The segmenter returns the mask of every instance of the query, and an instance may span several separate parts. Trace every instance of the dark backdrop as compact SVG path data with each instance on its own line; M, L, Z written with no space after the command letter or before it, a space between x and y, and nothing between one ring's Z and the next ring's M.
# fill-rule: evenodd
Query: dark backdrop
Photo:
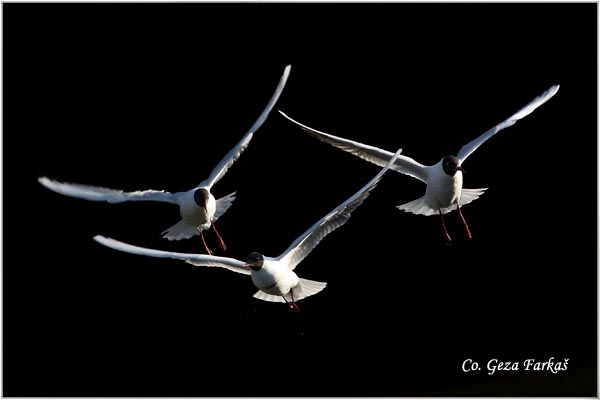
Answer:
M503 396L596 396L597 119L596 4L276 4L4 4L3 267L3 396ZM446 216L452 247L443 242L438 218L402 213L394 207L423 195L423 183L391 171L345 226L329 235L296 270L301 277L329 282L324 292L300 302L301 316L294 315L284 305L257 301L249 277L221 270L115 252L90 240L97 233L142 246L184 252L204 252L199 238L169 243L158 234L179 219L176 207L157 203L104 204L70 198L50 192L36 183L39 176L129 190L186 190L200 183L257 118L288 62L292 73L277 107L312 127L392 151L402 145L405 154L430 165L500 122L555 83L562 86L556 96L532 114L484 144L465 164L465 188L490 187L483 197L463 209L474 239L466 241L456 212ZM243 259L252 250L276 257L302 232L365 184L380 168L316 141L274 112L213 192L218 197L237 190L238 198L217 225L229 248L227 255ZM524 359L569 361L566 372L523 371ZM484 367L489 359L519 362L522 370L488 375ZM478 361L482 371L465 373L460 368L466 358ZM217 247L211 231L206 239Z

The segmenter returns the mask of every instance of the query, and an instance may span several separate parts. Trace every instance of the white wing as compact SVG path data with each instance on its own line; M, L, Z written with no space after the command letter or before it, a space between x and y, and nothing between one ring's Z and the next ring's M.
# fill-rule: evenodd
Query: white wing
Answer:
M213 217L213 222L218 220L228 209L232 204L235 199L236 192L233 192L223 197L216 200L216 208L215 213Z
M97 234L93 239L99 243L110 248L124 252L158 258L171 258L185 261L191 264L199 266L220 267L228 269L235 272L250 275L250 269L243 267L244 262L231 258L198 254L190 254L170 252L144 248L128 244L109 238Z
M525 106L509 118L501 123L490 129L480 136L462 147L458 153L457 157L461 163L482 144L491 137L501 130L511 126L521 119L528 115L555 95L559 88L559 85L554 85Z
M361 205L384 174L396 160L402 150L400 148L392 157L385 166L374 178L355 194L339 206L316 223L292 243L286 251L276 258L284 263L292 270L316 247L323 238L347 222L354 210Z
M266 120L269 114L278 100L284 88L290 73L291 66L289 64L285 69L283 74L275 91L267 105L258 118L246 134L242 138L238 144L228 152L218 165L214 168L209 177L198 186L206 186L210 188L225 175L226 172L239 157L249 144L254 134Z
M318 293L324 289L328 285L324 282L313 281L307 279L299 278L299 285L293 289L293 300L298 301ZM255 293L253 297L263 301L284 303L292 301L292 297L289 292L285 296L271 295L260 290Z
M84 199L92 201L105 201L111 203L119 203L129 201L154 201L178 204L177 200L180 194L174 194L164 191L150 190L130 192L124 192L121 190L107 188L81 184L63 183L44 177L39 177L38 182L47 188L57 193L72 197Z
M367 145L339 137L316 130L300 123L291 118L279 109L280 114L306 131L313 137L372 163L381 167L385 166L386 164L393 155L391 152ZM427 167L406 156L400 155L391 169L413 177L427 183L428 174Z

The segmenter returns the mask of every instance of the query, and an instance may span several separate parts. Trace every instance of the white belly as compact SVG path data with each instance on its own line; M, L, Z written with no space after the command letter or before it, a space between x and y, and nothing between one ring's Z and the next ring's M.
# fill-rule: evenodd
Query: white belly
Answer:
M433 209L437 210L442 208L446 208L457 202L460 198L463 179L462 172L458 171L454 176L450 176L444 173L436 174L429 179L426 190L425 199L426 204Z
M194 200L194 193L193 192L186 193L180 202L180 214L182 219L198 227L202 230L206 230L210 227L216 208L216 202L214 196L210 193L206 210L198 205Z
M257 288L271 295L282 296L288 293L292 288L296 287L299 283L298 277L293 271L286 267L275 263L272 261L265 260L265 263L259 271L252 271L251 274L252 281Z

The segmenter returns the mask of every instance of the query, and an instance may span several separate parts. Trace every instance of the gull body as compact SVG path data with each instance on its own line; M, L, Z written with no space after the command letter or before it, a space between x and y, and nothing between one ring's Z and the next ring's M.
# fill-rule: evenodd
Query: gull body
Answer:
M482 144L498 132L512 125L517 121L528 115L555 95L560 85L554 85L523 107L513 115L501 123L495 126L462 147L456 156L446 155L437 164L427 166L401 154L390 168L420 180L426 184L425 194L421 197L408 203L398 206L399 210L427 216L439 213L445 238L449 243L451 239L445 227L443 215L456 209L461 219L467 238L471 239L471 233L461 211L461 206L468 204L479 197L488 188L472 189L463 188L463 172L462 163ZM281 111L278 111L286 118L306 131L313 137L379 166L385 165L392 156L391 152L354 141L335 136L309 127L291 118Z
M286 302L294 311L298 311L296 302L319 292L325 288L326 283L300 278L294 271L297 265L320 243L323 238L347 222L354 210L361 205L398 156L401 150L398 150L380 172L360 190L321 219L300 236L280 255L276 257L269 257L257 252L253 252L248 255L245 262L237 259L210 255L178 253L144 248L135 246L102 236L95 236L94 240L108 247L125 252L153 257L179 259L194 265L203 266L222 267L242 274L251 275L252 282L259 290L253 297L262 300L272 302Z
M440 161L431 167L424 197L424 202L430 209L435 210L444 209L449 207L453 204L457 204L462 192L463 176L461 172L451 175L445 172L443 166L443 160Z
M129 201L152 201L170 203L179 206L181 220L171 227L162 232L164 238L171 240L181 240L200 234L207 253L212 254L205 241L203 231L207 230L212 227L218 239L220 248L225 251L226 247L214 224L227 210L235 199L235 191L217 200L211 192L213 185L220 180L249 144L254 134L265 121L282 93L288 78L291 66L287 65L276 89L265 108L252 126L235 146L230 150L213 170L208 178L192 189L187 191L171 193L165 191L149 190L130 192L114 189L80 184L59 182L42 176L38 179L39 183L51 190L64 195L92 201L105 201L109 203L119 203Z

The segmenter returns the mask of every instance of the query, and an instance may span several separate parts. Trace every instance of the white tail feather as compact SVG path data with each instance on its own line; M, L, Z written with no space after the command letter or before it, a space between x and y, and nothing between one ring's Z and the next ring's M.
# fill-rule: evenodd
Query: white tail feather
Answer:
M161 233L163 237L171 241L176 240L180 240L190 238L194 236L198 235L197 227L183 220L181 220L171 227Z
M293 301L298 301L318 293L323 290L326 286L326 282L321 282L300 278L299 283L293 290ZM289 293L285 295L285 301L283 296L279 296L271 295L259 290L252 296L260 300L272 302L279 302L292 301L292 295Z
M224 214L232 204L232 203L235 199L236 192L233 192L223 197L216 200L216 208L214 216L214 221L218 220L218 218Z
M433 209L426 204L424 196L415 200L397 207L398 209L415 214L428 216L438 214L440 210ZM487 188L473 189L467 189L463 188L461 192L460 205L462 207L477 199L480 195L484 193ZM456 204L453 204L449 207L441 209L444 214L448 213L456 209Z
M470 203L475 200L487 190L489 188L467 189L463 188L461 192L460 205L461 207Z
M253 297L254 297L260 300L271 302L281 302L281 303L285 302L285 301L282 296L277 296L268 294L260 290L255 293Z
M427 215L425 216L433 215L436 211L429 207L425 202L425 196L422 197L408 203L401 205L397 206L398 209L404 211L419 215Z

